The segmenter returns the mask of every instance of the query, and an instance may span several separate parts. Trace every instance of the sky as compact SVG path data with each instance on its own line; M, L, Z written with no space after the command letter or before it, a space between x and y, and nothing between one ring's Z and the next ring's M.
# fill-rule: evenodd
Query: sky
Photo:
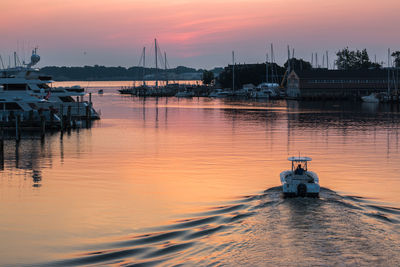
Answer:
M146 66L154 66L154 38L158 40L162 53L166 52L169 66L174 67L181 65L197 68L212 68L218 66L225 66L232 62L232 51L235 51L235 63L250 63L265 62L267 52L270 59L270 43L274 44L274 54L277 63L282 64L287 58L287 45L295 56L310 61L312 53L318 53L319 63L322 64L322 54L328 51L331 65L338 50L347 46L351 49L367 49L372 60L377 56L377 60L387 62L387 49L400 50L400 37L398 33L400 0L221 0L67 0L2 0L0 22L0 53L6 66L13 51L17 51L20 59L28 61L31 49L37 46L42 61L37 66L81 66L88 65L121 66L138 66L143 47L146 47Z

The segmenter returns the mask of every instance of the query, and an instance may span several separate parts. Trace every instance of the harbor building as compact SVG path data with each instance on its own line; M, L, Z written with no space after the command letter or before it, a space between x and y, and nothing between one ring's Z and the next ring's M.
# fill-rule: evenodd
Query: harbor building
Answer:
M378 69L370 70L338 70L316 69L301 71L293 70L288 74L286 91L288 98L309 99L352 99L367 95L371 93L384 93L389 91L392 96L398 96L398 89L400 85L397 75L397 70Z

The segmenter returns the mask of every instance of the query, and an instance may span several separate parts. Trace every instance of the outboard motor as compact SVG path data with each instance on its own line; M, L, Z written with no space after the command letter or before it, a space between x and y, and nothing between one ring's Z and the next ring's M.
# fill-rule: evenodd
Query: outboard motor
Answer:
M298 196L305 197L307 194L307 186L305 184L301 183L297 186L297 192Z

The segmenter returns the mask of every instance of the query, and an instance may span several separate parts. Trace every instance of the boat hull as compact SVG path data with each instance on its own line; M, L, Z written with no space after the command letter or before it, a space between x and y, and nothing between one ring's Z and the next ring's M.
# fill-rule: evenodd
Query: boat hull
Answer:
M282 189L284 197L318 197L319 195L320 188L318 176L314 172L308 171L301 175L296 175L291 171L283 171L280 176L282 185Z

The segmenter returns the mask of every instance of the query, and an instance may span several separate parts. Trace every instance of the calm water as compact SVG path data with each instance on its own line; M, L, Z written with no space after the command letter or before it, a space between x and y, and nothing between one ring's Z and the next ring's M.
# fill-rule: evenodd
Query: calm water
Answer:
M31 265L45 266L98 265L129 266L174 265L202 266L215 265L279 266L308 265L400 265L400 169L399 134L400 118L399 107L356 103L301 103L293 101L233 101L203 98L182 99L172 98L136 98L119 95L110 83L81 83L91 87L95 108L101 110L102 120L95 122L92 128L72 131L61 137L59 133L48 133L44 142L34 135L27 134L17 147L13 139L5 142L3 169L0 174L0 265L10 266ZM289 168L287 157L300 153L313 157L310 168L318 174L323 188L319 199L296 198L283 200L280 193L279 172ZM105 91L105 95L96 95L101 86Z

